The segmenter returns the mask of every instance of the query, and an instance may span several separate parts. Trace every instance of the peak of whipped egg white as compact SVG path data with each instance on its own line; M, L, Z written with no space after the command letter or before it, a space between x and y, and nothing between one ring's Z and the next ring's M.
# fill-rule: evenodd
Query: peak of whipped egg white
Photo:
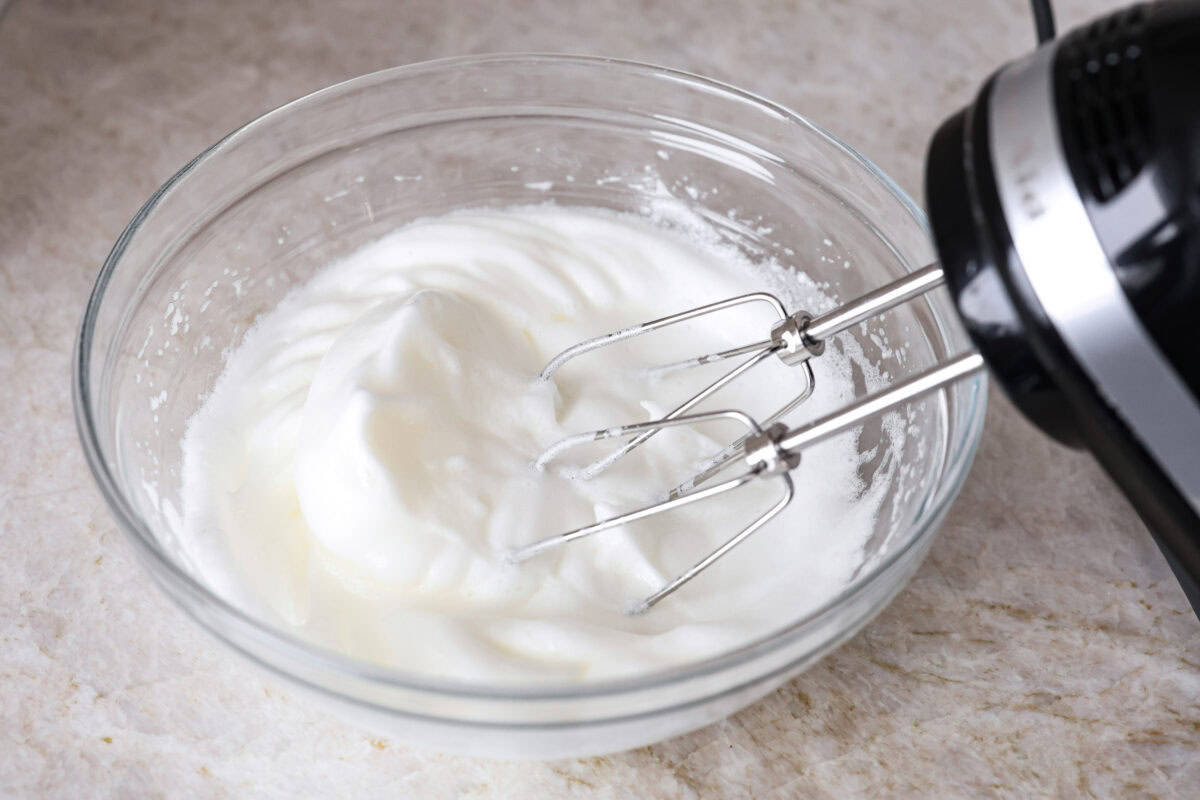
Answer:
M660 228L645 219L592 209L543 206L463 212L415 221L325 268L254 324L190 425L184 443L183 521L180 535L203 578L228 597L319 645L409 672L480 681L584 681L662 669L748 643L829 600L852 579L874 528L882 486L863 487L854 435L833 439L807 453L796 500L781 517L649 614L631 617L624 610L728 538L776 498L779 486L765 480L727 497L606 532L513 565L504 556L513 548L656 500L740 432L724 424L670 430L591 481L574 479L571 468L605 453L603 443L539 472L533 464L545 447L573 432L659 417L722 368L716 365L663 379L643 367L762 338L770 317L725 313L680 332L587 354L545 381L536 376L551 356L580 340L695 305L765 287L791 306L826 301L809 279L772 264L756 264L701 235ZM772 364L723 391L719 405L765 416L803 385L799 372ZM801 410L804 419L838 406L854 395L848 357L831 348L816 366L819 391Z

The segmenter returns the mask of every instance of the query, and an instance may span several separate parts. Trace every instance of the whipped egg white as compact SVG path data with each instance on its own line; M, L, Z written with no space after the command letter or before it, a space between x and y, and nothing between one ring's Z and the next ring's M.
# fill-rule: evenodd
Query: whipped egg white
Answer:
M774 319L762 311L722 312L674 333L648 337L581 356L546 381L536 377L550 357L580 340L686 308L754 290L772 290L793 309L829 303L804 275L775 265L751 264L732 247L612 212L546 206L460 212L413 222L327 267L255 322L189 426L184 443L182 538L203 577L230 598L324 648L413 673L490 682L585 681L657 670L741 646L812 610L844 588L862 562L883 489L862 484L853 432L813 447L795 474L798 496L783 515L651 612L631 617L626 609L716 547L772 503L782 490L777 479L566 545L516 565L507 556L515 547L656 501L742 431L728 423L670 429L593 479L580 479L578 468L615 447L601 442L537 469L534 463L546 447L570 433L659 417L732 364L716 364L663 376L644 367L764 338ZM711 398L704 408L740 408L763 418L805 385L800 370L771 362ZM842 405L854 396L849 356L832 347L815 364L818 391L788 419L795 424ZM877 378L867 363L856 365L869 383Z

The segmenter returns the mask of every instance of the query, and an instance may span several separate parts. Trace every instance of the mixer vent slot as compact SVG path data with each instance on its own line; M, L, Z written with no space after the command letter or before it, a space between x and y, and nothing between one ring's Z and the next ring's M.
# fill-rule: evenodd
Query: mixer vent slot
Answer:
M1060 52L1062 105L1067 117L1063 135L1074 140L1074 151L1080 155L1083 177L1095 198L1104 202L1118 194L1136 177L1147 161L1153 146L1144 58L1145 6L1138 5L1098 20L1063 41Z

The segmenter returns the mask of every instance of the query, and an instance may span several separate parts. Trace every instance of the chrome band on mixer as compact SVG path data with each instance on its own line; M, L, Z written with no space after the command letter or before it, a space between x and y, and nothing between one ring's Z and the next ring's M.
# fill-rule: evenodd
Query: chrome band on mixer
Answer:
M1053 60L1057 48L1044 47L1032 58L1009 67L997 75L992 92L990 139L998 194L1022 271L1066 346L1114 410L1153 455L1196 512L1200 513L1200 409L1137 317L1117 279L1071 177L1060 140L1053 98Z

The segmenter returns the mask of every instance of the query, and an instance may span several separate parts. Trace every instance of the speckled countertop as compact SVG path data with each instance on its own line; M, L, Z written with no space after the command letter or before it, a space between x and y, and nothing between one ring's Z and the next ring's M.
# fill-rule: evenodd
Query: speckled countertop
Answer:
M844 2L593 0L435 0L304 3L17 0L0 23L0 746L0 796L57 796L756 797L938 796L951 797L1196 797L1200 786L1200 627L1141 524L1092 461L1043 440L995 391L977 463L927 562L892 606L840 651L768 698L722 723L659 745L601 759L553 763L501 763L417 753L347 726L245 664L190 622L151 585L91 484L72 426L67 367L73 333L96 271L111 243L146 196L188 158L241 122L298 95L377 68L460 53L525 50L605 54L667 64L733 82L795 108L850 141L916 194L926 138L995 65L1029 48L1033 30L1022 0L848 0ZM1109 0L1059 0L1060 21L1070 23L1106 9Z

